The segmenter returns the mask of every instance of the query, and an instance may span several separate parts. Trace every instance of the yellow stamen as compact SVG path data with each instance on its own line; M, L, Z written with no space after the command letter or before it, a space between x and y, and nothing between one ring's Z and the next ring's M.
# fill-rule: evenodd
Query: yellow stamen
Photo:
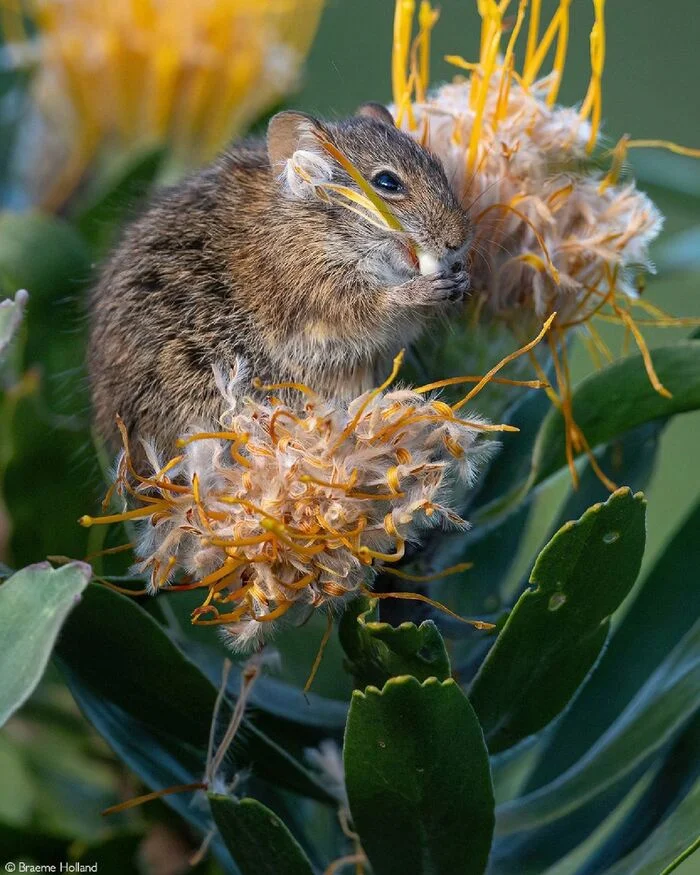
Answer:
M457 403L452 405L452 408L455 412L465 405L483 389L496 373L512 361L532 350L542 339L550 328L557 314L553 313L545 322L542 329L534 339L518 350L508 355L485 375L467 395Z
M122 587L104 578L94 575L93 576L93 580L105 587L121 594L136 597L148 595L149 591L145 588L135 590L126 587Z
M667 140L657 139L631 139L627 141L627 148L645 148L664 149L680 155L696 158L700 158L700 149L683 146Z
M396 546L396 552L392 554L382 553L371 549L366 546L360 547L358 551L358 557L368 565L373 560L383 562L395 562L399 561L403 558L405 550L405 542L401 539L399 539Z
M93 517L89 515L84 515L77 520L81 526L88 527L95 525L107 525L113 523L150 516L154 513L154 505L150 504L148 506L135 509L116 514L107 515L99 517ZM159 502L157 503L165 509L165 502Z
M327 616L327 624L309 675L303 689L304 694L308 693L312 685L322 661L324 654L332 633L333 627L333 618L330 612Z
M461 56L455 55L447 55L443 57L447 63L467 71L473 72L478 70L480 65L478 62L469 62Z
M614 305L615 312L629 329L633 336L642 356L645 368L650 381L654 389L661 395L667 398L671 398L672 394L661 382L656 374L648 347L643 336L629 312L618 306Z
M85 561L89 562L93 559L109 555L116 554L130 550L134 548L134 544L131 542L128 543L94 552L89 554L85 557Z
M420 102L424 101L428 89L430 78L430 48L431 32L439 18L439 10L433 8L428 0L422 0L419 11L419 52L417 78L418 85L417 98Z
M255 389L261 391L273 391L293 389L309 396L314 399L318 398L318 394L305 384L294 382L282 382L270 384L263 384L258 378L254 378L251 382Z
M207 790L208 784L201 782L179 785L156 791L140 796L114 806L105 809L101 812L102 816L108 816L115 813L121 812L154 800L178 793L187 792L194 792L198 790Z
M525 56L523 69L528 69L532 62L533 56L536 50L539 36L539 29L541 10L541 0L532 0L529 22Z
M415 126L415 121L412 110L410 89L408 82L408 57L410 49L411 33L415 9L415 0L397 0L395 8L392 62L392 85L394 102L397 110L397 126L401 126L405 115L412 130Z
M344 154L329 140L317 135L322 148L335 159L354 181L382 218L386 226L394 230L402 231L403 227L386 203L376 193L360 172Z
M526 88L530 87L536 78L539 72L559 30L561 20L564 13L568 16L568 3L571 0L560 0L559 6L556 12L552 18L544 34L523 72L523 82Z
M398 569L387 566L382 568L382 573L387 573L406 580L414 582L432 582L475 567L473 562L462 562L434 574L422 575L411 574Z
M568 45L570 12L569 7L571 0L562 0L560 7L560 17L557 40L557 45L553 67L554 79L546 100L548 106L553 106L556 101L562 81L567 52Z
M361 586L361 590L369 599L382 599L387 598L413 600L423 602L461 622L470 625L479 630L491 630L495 628L494 624L487 622L478 620L466 619L452 611L443 604L424 595L419 593L410 592L396 593L380 593L372 590L365 586Z
M565 441L565 452L573 487L578 489L579 479L574 459L574 445L577 428L573 416L569 384L565 377L558 354L558 344L556 339L550 335L548 339L552 361L556 377L560 403L559 408L564 419Z
M333 445L331 451L335 450L355 431L356 427L370 403L391 385L395 380L402 365L404 357L404 350L402 350L394 357L391 373L381 385L368 393L350 422Z
M502 71L500 88L494 120L496 128L498 122L504 119L507 113L509 92L514 69L514 50L523 22L528 0L520 0L515 23L506 50L502 65Z
M477 88L476 76L472 77L472 92L474 96L473 108L475 112L467 155L467 168L470 173L474 172L477 162L479 145L481 141L481 136L483 120L491 79L496 66L502 30L502 15L495 4L487 0L485 8L480 10L489 34L486 43L485 50L481 56L481 70Z
M611 152L612 156L611 168L601 181L598 190L602 195L609 186L617 184L624 168L624 164L626 160L630 139L628 135L623 135Z
M605 61L605 31L604 12L605 0L593 0L595 16L595 21L590 36L591 78L588 90L580 111L580 118L584 120L591 116L591 131L586 148L589 153L593 151L598 135L600 125L602 109L602 91L601 84Z

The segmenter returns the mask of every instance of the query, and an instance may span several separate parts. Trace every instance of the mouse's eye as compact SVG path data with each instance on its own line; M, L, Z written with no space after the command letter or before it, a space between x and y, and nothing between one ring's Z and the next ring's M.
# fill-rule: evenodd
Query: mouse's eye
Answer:
M399 178L391 172L387 171L381 171L372 178L372 182L374 186L387 192L397 193L403 191L403 186Z

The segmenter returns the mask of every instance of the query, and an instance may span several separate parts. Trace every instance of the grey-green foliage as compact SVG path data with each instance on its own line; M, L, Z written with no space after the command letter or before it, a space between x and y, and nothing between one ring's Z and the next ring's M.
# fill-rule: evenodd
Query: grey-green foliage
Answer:
M40 680L51 654L61 627L69 613L78 603L91 575L90 567L82 563L74 563L54 570L46 562L22 569L0 585L0 711L0 727L26 701Z

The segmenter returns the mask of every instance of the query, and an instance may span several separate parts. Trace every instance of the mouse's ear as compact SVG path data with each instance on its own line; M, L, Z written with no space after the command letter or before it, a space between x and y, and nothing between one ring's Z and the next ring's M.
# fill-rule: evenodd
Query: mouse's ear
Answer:
M272 117L268 125L267 140L268 154L273 174L286 184L289 191L297 197L306 198L313 196L316 192L316 186L331 180L333 173L332 164L320 144L319 136L324 138L328 136L322 125L313 117L304 113L289 111L283 111Z
M274 172L282 172L287 161L299 150L321 152L317 139L316 134L326 135L323 127L316 119L305 113L293 111L282 111L273 116L269 121L267 133L267 146L270 163Z
M384 105L374 102L369 102L360 106L356 112L356 116L371 118L384 124L394 127L395 121L391 113Z

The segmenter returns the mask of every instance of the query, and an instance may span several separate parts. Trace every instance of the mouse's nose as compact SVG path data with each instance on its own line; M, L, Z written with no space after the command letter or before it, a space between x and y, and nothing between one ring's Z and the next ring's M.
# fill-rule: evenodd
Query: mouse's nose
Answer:
M465 261L461 246L448 246L446 247L447 251L447 256L446 260L449 266L449 269L454 273L458 273L465 269Z

